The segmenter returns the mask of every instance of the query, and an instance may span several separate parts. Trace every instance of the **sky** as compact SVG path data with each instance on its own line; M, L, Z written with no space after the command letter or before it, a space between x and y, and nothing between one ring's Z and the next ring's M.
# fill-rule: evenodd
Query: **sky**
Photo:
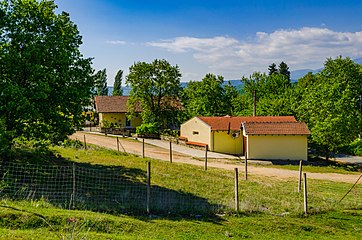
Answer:
M77 25L83 40L81 51L85 57L92 57L94 70L107 69L108 85L112 86L117 71L121 69L127 76L129 67L138 62L151 62L155 59L166 59L172 66L179 66L182 77L181 81L199 81L208 73L221 75L227 80L239 79L243 76L248 76L256 71L266 72L271 63L279 64L282 60L287 63L291 71L303 69L317 69L322 67L326 59L341 56L354 59L362 57L362 0L218 0L104 0L54 0L58 7L57 12L68 12L73 22Z

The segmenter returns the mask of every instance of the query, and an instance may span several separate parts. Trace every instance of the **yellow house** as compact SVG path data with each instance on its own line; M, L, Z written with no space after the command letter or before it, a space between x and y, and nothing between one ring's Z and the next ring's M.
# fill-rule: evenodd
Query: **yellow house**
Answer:
M128 109L127 106L128 96L95 96L96 109L99 115L99 122L101 127L106 122L116 127L125 128L135 128L142 124L142 118L138 115L141 111L140 107L136 107L136 115L130 119L127 118Z
M202 145L208 145L209 151L238 155L243 155L248 151L248 159L301 159L306 160L307 148L307 138L309 131L304 123L298 123L293 116L267 116L245 117L237 117L225 116L223 117L195 117L187 121L181 125L180 135L187 140L189 144ZM283 129L288 126L288 132L275 132L267 131L263 133L264 126L273 126L275 130L277 125ZM257 135L250 126L249 123L257 123L260 131ZM287 153L289 148L291 150L289 156ZM244 130L248 127L248 131ZM303 127L304 131L300 131ZM268 124L273 123L273 125Z

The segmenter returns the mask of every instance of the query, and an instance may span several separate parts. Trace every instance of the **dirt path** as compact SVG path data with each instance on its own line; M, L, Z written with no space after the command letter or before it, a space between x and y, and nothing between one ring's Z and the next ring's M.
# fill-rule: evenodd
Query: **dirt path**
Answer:
M69 137L72 139L77 139L83 142L84 136L86 136L86 142L110 149L117 150L117 142L116 138L107 136L82 132L77 132ZM298 171L288 170L284 169L268 168L264 167L248 166L248 173L269 177L275 177L281 179L298 178ZM358 179L359 175L353 174L321 173L307 173L308 178L326 180L349 183L353 183ZM119 147L120 151L124 150L128 153L139 155L142 155L142 143L136 140L119 137L120 146ZM151 158L167 161L169 161L169 150L145 143L145 156ZM190 164L198 166L204 166L204 161L196 159L190 156L176 152L174 152L172 158L173 162ZM229 170L236 168L244 169L244 164L231 164L210 159L208 163L208 167L211 167ZM359 184L362 184L360 181Z

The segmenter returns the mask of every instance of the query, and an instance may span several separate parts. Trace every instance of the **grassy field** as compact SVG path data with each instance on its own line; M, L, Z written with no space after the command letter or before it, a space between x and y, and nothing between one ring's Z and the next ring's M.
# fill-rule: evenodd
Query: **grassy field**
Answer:
M84 238L89 239L227 239L231 237L238 239L248 238L255 239L360 239L362 235L362 184L357 185L343 201L338 202L350 188L351 184L314 180L308 180L309 208L310 215L304 217L303 210L303 195L297 192L297 183L295 179L281 180L274 178L266 178L250 175L248 181L244 181L240 175L239 186L240 213L232 212L234 197L234 172L212 168L205 172L203 168L184 164L169 163L151 159L144 159L134 156L125 155L114 151L92 147L87 151L80 149L57 147L51 149L59 156L63 156L56 161L67 161L95 166L121 167L136 174L132 176L134 181L145 182L144 174L146 170L146 162L151 160L152 172L152 186L173 193L171 197L190 196L205 200L209 206L218 206L213 213L205 214L195 214L191 211L197 208L196 202L180 201L188 211L182 212L177 211L168 213L151 212L151 216L144 214L125 214L115 211L111 213L95 211L66 210L44 200L2 200L0 209L0 239L76 239ZM36 213L44 216L45 220L40 217L31 213Z
M330 164L325 166L321 166L303 165L303 171L307 172L318 173L330 173L349 174L353 174L357 175L361 174L362 170L361 167L356 166L351 164L344 164L332 163ZM288 164L284 165L263 165L263 167L274 168L285 169L299 171L299 165L295 164ZM251 164L253 163L249 164L255 166L261 164Z

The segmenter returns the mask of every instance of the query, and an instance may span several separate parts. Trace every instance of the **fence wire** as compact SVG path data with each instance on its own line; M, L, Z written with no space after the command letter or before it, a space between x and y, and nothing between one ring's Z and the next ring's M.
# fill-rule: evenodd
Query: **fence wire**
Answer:
M79 163L66 165L32 164L24 163L8 162L0 166L0 198L8 198L16 200L34 200L43 199L51 203L64 208L77 209L83 209L101 211L112 211L126 213L142 213L146 212L147 206L147 173L140 169L130 169L119 166L108 166L83 164ZM151 184L149 207L152 213L181 214L203 214L214 213L222 209L228 208L232 203L232 197L215 202L209 202L209 200L194 193L190 193L182 190L183 189L176 190ZM220 191L220 189L212 189L213 183L210 181L210 192ZM197 180L195 180L195 189L197 186ZM167 178L166 173L163 177ZM174 180L177 181L177 175ZM232 186L232 178L230 183ZM197 188L193 192L197 192Z

